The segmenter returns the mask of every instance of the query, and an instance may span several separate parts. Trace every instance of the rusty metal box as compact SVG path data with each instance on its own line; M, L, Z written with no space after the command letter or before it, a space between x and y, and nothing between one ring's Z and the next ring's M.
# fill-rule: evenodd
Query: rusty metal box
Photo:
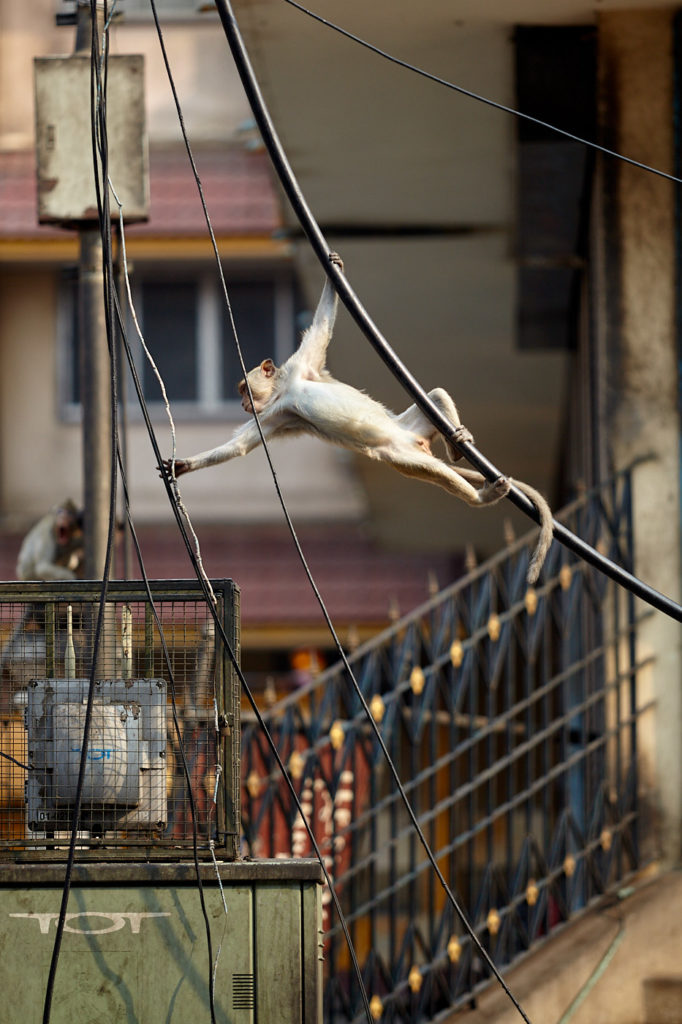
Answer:
M91 94L97 90L91 81L90 56L37 57L34 62L38 215L39 223L75 224L96 221L98 217L93 161ZM106 81L106 107L109 171L112 186L122 205L124 219L129 222L146 220L148 216L149 194L148 158L144 96L144 58L140 55L121 55L109 57ZM117 207L112 194L111 207L115 215Z

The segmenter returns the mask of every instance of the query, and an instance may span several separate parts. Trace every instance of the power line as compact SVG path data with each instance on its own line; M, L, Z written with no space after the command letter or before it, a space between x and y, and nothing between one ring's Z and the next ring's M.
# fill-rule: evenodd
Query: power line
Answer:
M295 0L284 0L290 5L311 18L384 59L396 65L469 98L495 109L535 125L608 156L675 183L682 183L682 178L632 158L531 115L447 80L393 55L326 18L307 8Z

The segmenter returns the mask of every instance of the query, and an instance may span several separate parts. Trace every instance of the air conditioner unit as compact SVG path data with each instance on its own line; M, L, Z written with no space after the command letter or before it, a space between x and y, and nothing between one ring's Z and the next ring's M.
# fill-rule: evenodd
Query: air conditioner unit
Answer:
M166 770L166 682L160 679L107 679L95 681L79 828L96 836L114 830L163 830L167 822ZM89 679L42 679L29 681L25 719L30 770L27 777L28 830L42 833L71 828L83 745Z

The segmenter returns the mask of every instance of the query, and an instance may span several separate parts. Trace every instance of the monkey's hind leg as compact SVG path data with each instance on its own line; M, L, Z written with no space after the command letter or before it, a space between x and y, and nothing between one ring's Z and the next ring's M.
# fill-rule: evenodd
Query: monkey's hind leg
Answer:
M511 484L508 478L500 477L491 483L485 481L482 476L474 471L466 471L462 474L439 459L418 448L407 450L403 447L398 448L392 446L379 450L375 450L374 456L393 465L401 474L438 485L473 507L495 504L508 494ZM474 486L470 480L480 483L479 487Z
M447 452L449 460L454 463L463 457L449 438L441 434L417 405L412 405L396 418L402 426L424 437L430 442L437 436L442 436ZM447 391L441 388L437 388L429 391L428 396L444 417L451 422L457 442L473 443L473 434L461 423L455 403Z

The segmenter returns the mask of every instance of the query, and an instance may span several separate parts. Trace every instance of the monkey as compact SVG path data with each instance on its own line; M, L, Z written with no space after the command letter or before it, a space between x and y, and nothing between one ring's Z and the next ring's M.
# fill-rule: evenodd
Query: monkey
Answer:
M76 579L82 566L83 554L83 514L70 499L61 505L55 506L32 527L25 537L20 548L16 569L17 576L24 581L40 580L47 581Z
M83 561L83 512L68 498L63 504L55 506L32 527L24 538L19 551L16 569L17 576L24 581L40 581L73 580L79 577ZM22 616L15 625L11 636L0 653L0 674L16 657L21 660L25 642L24 634L31 632L43 632L45 624L45 604L30 602L25 605Z
M279 367L267 357L238 384L242 407L249 414L257 413L264 439L307 433L360 454L389 464L402 474L436 484L473 507L494 505L510 492L512 479L502 476L489 483L480 472L467 468L455 468L433 454L430 445L441 435L416 404L397 415L360 390L333 378L325 364L338 306L338 295L327 277L310 327L305 331L298 349ZM254 419L237 428L230 440L219 446L187 458L163 461L161 472L176 477L247 454L260 443L261 436ZM540 538L528 569L527 581L535 583L553 538L552 513L542 494L525 484L513 481L535 504L541 523ZM454 401L443 388L429 391L429 398L452 425L457 442L473 442L472 433L462 425ZM450 464L463 458L449 438L442 436ZM337 253L330 253L329 260L343 272L343 262Z

